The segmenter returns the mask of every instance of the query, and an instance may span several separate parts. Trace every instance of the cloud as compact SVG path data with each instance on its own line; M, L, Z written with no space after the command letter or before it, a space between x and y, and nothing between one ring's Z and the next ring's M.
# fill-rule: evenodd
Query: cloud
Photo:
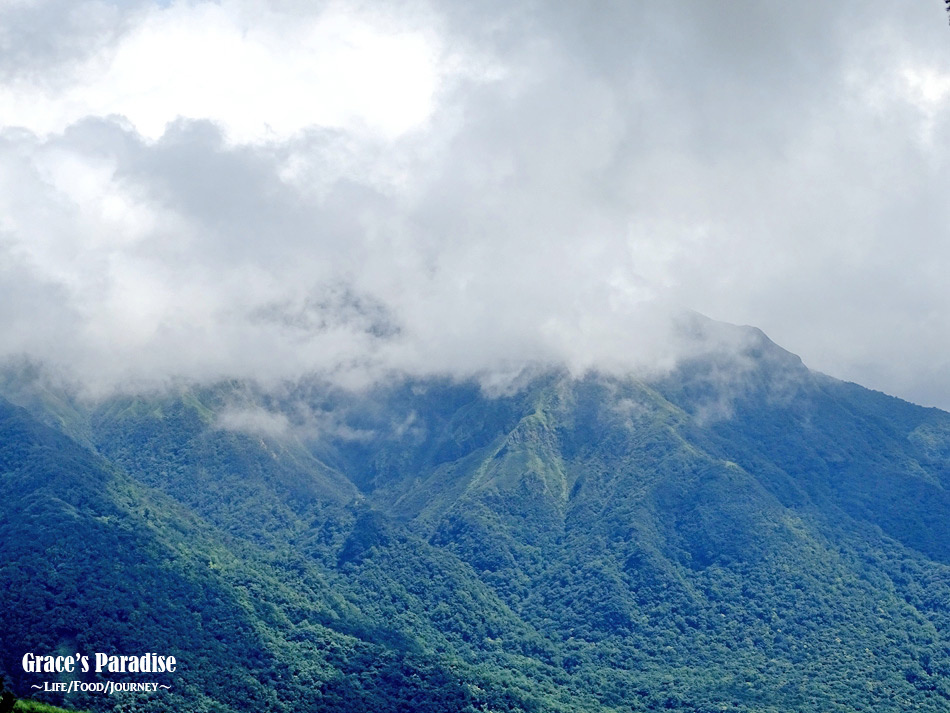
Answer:
M100 52L106 52L128 30L130 17L123 14L114 3L90 1L78 3L67 0L9 0L0 5L0 78L3 82L5 97L11 89L30 87L38 95L43 93L61 91L77 79L77 67L85 64Z
M275 439L286 438L290 431L290 424L286 415L269 411L259 407L226 407L217 415L215 426L220 429Z
M811 6L751 2L695 6L624 4L591 10L567 3L397 3L385 9L361 3L72 3L73 10L39 0L5 5L0 90L0 354L40 357L78 375L94 390L170 379L230 376L275 380L316 372L353 385L397 371L475 375L500 390L526 365L663 369L694 348L672 317L687 307L737 324L756 324L815 368L924 402L950 406L950 379L944 374L950 296L944 276L950 253L946 199L950 57L942 8L872 3Z
M324 5L321 12L288 12L265 4L232 2L177 2L167 6L139 3L135 12L123 15L117 6L102 2L70 3L70 10L48 1L5 12L11 24L7 53L32 81L7 82L0 90L0 122L21 124L41 134L57 133L86 116L123 115L145 138L158 139L168 124L179 118L206 119L218 123L233 142L283 140L313 125L344 127L395 136L423 122L431 112L440 81L439 61L442 53L435 37L424 32L409 18L332 4ZM49 78L65 66L70 59L69 82L52 82ZM39 28L52 19L54 43Z

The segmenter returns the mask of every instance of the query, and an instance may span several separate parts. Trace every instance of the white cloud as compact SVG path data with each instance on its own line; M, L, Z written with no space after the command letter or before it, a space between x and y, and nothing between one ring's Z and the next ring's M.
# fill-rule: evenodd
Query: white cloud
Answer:
M73 370L94 386L228 375L280 380L313 370L354 383L391 371L472 373L502 391L525 364L563 363L573 369L668 365L686 349L669 316L682 305L730 322L755 324L819 369L922 401L950 406L950 379L940 374L950 342L942 326L950 313L947 183L950 53L942 10L877 2L869 6L732 3L723 5L619 4L592 12L569 3L489 5L411 0L394 4L203 2L77 3L69 14L60 0L40 0L7 12L0 90L0 308L0 355L34 354ZM21 31L42 21L56 42Z
M217 415L216 427L223 430L233 431L272 438L282 438L288 435L290 430L290 424L286 415L280 413L272 412L260 407L246 407L242 408L231 406L224 409Z
M441 51L436 37L419 29L387 26L387 16L332 3L322 13L288 17L258 2L182 2L144 9L115 43L84 59L68 86L44 82L7 84L0 89L0 123L24 127L41 134L57 133L86 116L123 115L140 134L154 141L162 135L167 124L179 118L206 119L219 123L233 142L283 141L303 129L318 126L375 132L390 138L420 126L431 115L441 79Z

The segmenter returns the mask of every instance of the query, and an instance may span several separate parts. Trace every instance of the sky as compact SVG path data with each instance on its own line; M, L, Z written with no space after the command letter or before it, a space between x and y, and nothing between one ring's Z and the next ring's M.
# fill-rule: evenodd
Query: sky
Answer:
M942 0L789 3L752 0L726 2L394 1L0 0L0 359L37 359L98 389L227 376L274 381L316 372L353 385L394 373L445 373L504 381L527 365L561 364L573 369L666 369L688 352L672 316L691 309L723 322L758 327L814 369L920 403L950 409L950 169L950 29Z

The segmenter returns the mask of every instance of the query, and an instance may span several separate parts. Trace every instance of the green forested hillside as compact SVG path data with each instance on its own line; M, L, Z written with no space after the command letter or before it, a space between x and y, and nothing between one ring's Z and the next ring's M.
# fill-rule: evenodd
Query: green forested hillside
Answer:
M87 403L22 372L5 380L6 396L27 408L0 403L0 612L0 668L21 696L37 678L19 667L23 651L167 652L183 661L166 694L134 694L136 710L623 711L946 711L950 704L950 416L815 374L757 332L749 332L740 351L705 354L656 379L545 372L514 393L488 397L474 384L441 379L403 380L352 393L313 380L270 392L235 382ZM120 709L131 701L88 694L64 702L93 710Z
M28 699L21 699L16 701L13 709L13 713L77 713L48 704Z

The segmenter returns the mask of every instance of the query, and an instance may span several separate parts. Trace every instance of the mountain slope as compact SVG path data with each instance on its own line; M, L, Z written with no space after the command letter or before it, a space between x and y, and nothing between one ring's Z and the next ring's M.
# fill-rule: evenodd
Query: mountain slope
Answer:
M175 679L178 708L388 710L944 711L950 704L950 416L815 374L756 330L738 329L663 377L542 373L515 392L488 397L476 385L443 379L403 380L356 394L313 380L273 392L235 383L85 404L61 392L39 398L22 379L7 392L64 435L7 405L1 433L2 559L3 604L23 614L4 640L3 668L15 681L22 640L47 648L72 645L77 634L28 611L61 610L84 621L84 643L106 646L179 646L195 670ZM77 518L88 535L79 557L55 550ZM95 602L75 592L93 569L108 574ZM76 703L103 710L115 702L93 697ZM128 623L137 610L149 623L137 630ZM226 666L209 654L218 646L229 652ZM193 622L179 638L172 619ZM716 328L697 319L696 331Z
M52 676L25 674L19 662L24 653L63 655L100 652L136 655L150 650L179 658L179 672L145 677L171 686L171 692L142 701L140 696L67 695L69 706L97 709L126 705L135 697L137 710L296 710L398 710L408 696L417 710L439 710L450 702L462 711L474 699L457 671L380 618L372 619L329 588L323 575L305 559L286 553L264 553L217 530L162 494L141 485L73 441L36 421L21 409L0 400L0 584L0 609L6 613L0 635L0 664L18 695L32 693L30 686ZM508 696L519 711L518 697L489 691L482 696L501 711ZM90 675L85 680L140 680L142 676ZM482 682L478 672L470 672L464 680ZM74 675L56 674L54 680L70 680Z

